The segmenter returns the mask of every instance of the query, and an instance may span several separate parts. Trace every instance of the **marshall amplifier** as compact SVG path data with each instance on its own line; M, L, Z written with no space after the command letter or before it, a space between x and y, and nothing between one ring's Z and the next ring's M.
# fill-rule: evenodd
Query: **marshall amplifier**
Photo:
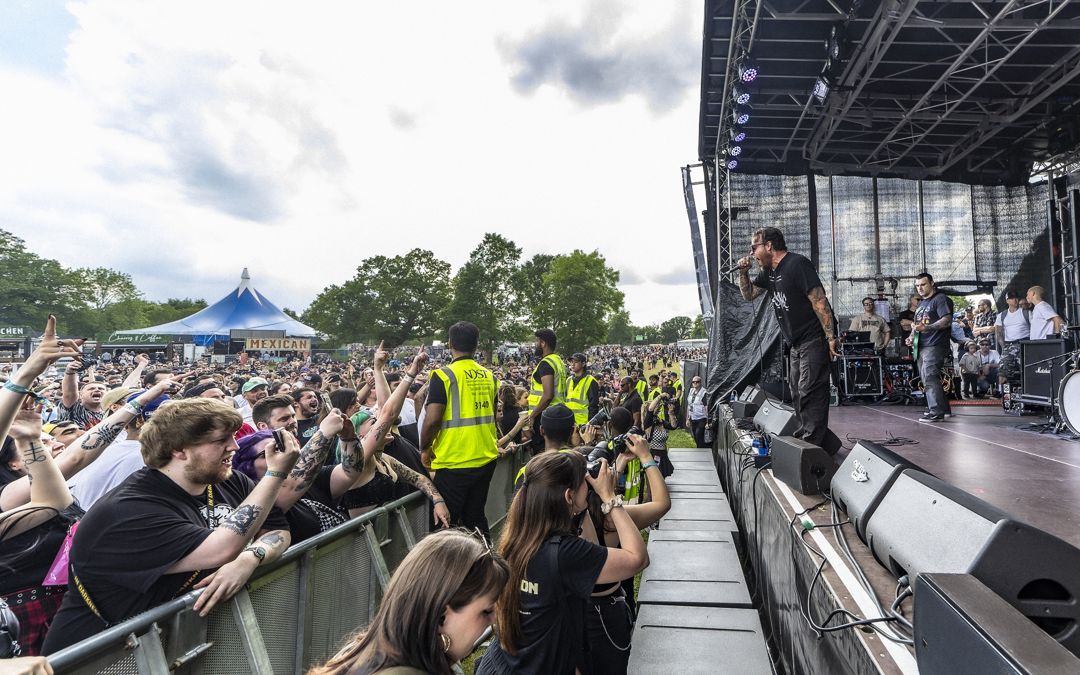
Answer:
M880 357L872 356L844 356L841 360L841 379L842 391L845 396L880 396L884 394L882 371L882 361Z
M1016 398L1026 404L1051 406L1056 398L1059 383L1063 375L1065 358L1052 358L1061 357L1066 353L1066 342L1061 339L1046 339L1042 340L1021 340L1021 360L1023 367L1022 393Z

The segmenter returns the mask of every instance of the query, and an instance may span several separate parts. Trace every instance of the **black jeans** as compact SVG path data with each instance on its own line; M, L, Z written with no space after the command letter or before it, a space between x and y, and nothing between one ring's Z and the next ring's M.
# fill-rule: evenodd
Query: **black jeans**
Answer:
M487 538L489 533L485 510L489 487L495 469L496 459L481 467L454 469L439 469L435 471L433 483L445 501L450 514L451 524L471 530L478 527Z
M610 596L591 598L586 607L586 633L587 641L585 659L587 668L582 672L590 675L625 675L627 672L634 621L623 592L618 591Z
M705 427L707 422L707 418L703 418L699 420L690 420L692 434L694 438L696 447L701 448L709 447L705 440Z
M828 344L823 334L816 338L812 338L791 347L789 366L789 385L792 392L794 407L800 425L793 435L822 447L825 440L828 424L831 362Z

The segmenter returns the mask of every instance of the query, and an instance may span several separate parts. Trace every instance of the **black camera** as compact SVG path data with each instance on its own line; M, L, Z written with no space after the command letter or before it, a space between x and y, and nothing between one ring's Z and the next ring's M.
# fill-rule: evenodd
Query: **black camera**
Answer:
M641 435L645 432L636 426L632 426L626 433L618 435L611 439L610 443L613 450L617 453L627 452L626 440L628 435Z
M610 442L606 442L594 448L589 454L586 467L588 473L592 478L596 479L599 475L601 468L601 460L607 460L609 466L613 466L614 462L615 454L609 446Z
M586 423L589 426L601 427L611 419L608 411L601 409L595 416Z

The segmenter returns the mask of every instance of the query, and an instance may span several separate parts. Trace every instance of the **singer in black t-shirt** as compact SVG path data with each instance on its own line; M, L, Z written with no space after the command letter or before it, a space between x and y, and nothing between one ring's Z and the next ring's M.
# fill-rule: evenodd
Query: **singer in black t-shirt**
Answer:
M809 259L787 250L783 233L771 226L753 232L750 255L738 261L742 297L749 301L768 291L783 336L790 345L789 384L792 390L794 407L800 423L795 435L824 448L828 426L830 363L838 354L835 317L818 275ZM761 265L761 272L751 281L749 270L754 259Z

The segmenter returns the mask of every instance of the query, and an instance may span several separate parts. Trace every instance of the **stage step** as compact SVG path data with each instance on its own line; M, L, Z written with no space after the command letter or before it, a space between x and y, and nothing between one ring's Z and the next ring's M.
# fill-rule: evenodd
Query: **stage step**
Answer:
M745 581L732 533L715 530L661 530L651 531L648 546L650 565L642 573L638 597L638 604L682 605L753 608Z
M719 484L713 485L681 485L677 484L673 485L669 481L668 486L668 490L672 497L681 496L700 495L720 495L724 494L723 488Z
M628 672L633 675L654 675L658 673L677 673L681 675L714 675L720 673L737 673L741 675L771 675L772 671L763 633L757 612L751 609L657 605L642 605L637 620Z
M666 478L667 485L672 486L676 485L685 486L719 486L719 478L713 467L698 469L679 468L676 464L676 469L674 473Z
M683 499L677 494L672 494L672 509L660 520L659 529L684 530L711 530L725 532L738 532L738 527L725 495L721 493L714 495L715 499Z

